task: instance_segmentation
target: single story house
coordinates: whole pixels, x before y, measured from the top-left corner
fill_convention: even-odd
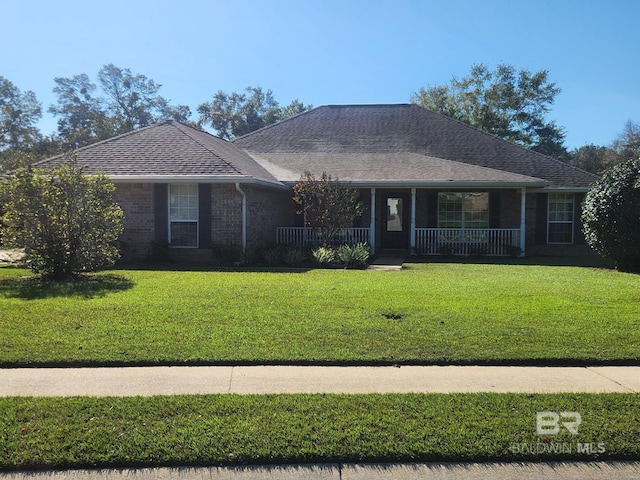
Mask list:
[[[421,254],[553,255],[586,254],[591,250],[585,245],[580,223],[581,201],[596,176],[414,104],[390,105],[344,105],[319,107],[229,142],[175,121],[165,121],[76,150],[77,157],[88,173],[103,171],[116,185],[116,199],[126,214],[122,239],[125,257],[145,257],[153,242],[166,242],[182,256],[196,260],[215,244],[232,244],[244,249],[271,244],[309,245],[314,235],[295,212],[291,188],[307,170],[319,178],[324,172],[359,189],[366,213],[342,234],[345,241],[367,241],[375,252],[394,251]],[[42,161],[38,166],[46,168],[60,162],[62,156]]]

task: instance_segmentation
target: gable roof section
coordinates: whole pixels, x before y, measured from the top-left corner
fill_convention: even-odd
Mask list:
[[[282,186],[275,178],[241,149],[222,139],[172,120],[168,120],[75,150],[79,164],[85,166],[87,173],[103,172],[114,181],[157,182],[168,182],[178,180],[215,182],[236,181],[260,183]],[[51,168],[65,161],[66,156],[62,155],[34,164],[40,168]]]
[[[504,140],[453,119],[412,104],[391,105],[352,105],[319,107],[236,139],[233,143],[247,151],[277,177],[278,168],[286,168],[296,155],[342,155],[345,168],[351,168],[353,179],[365,180],[370,174],[371,164],[363,160],[365,154],[386,155],[385,162],[391,162],[406,181],[431,179],[435,180],[453,166],[445,162],[455,162],[459,164],[453,171],[452,181],[463,181],[475,166],[502,172],[508,184],[508,174],[515,174],[523,183],[531,183],[536,179],[553,187],[586,189],[597,177],[572,166]],[[423,155],[424,168],[421,173],[419,163],[415,157],[410,169],[406,167],[404,154]],[[440,159],[445,171],[436,167],[434,159]]]

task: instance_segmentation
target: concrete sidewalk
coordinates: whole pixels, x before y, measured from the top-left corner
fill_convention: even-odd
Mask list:
[[[297,479],[314,480],[521,480],[548,479],[581,480],[637,480],[640,476],[640,462],[628,461],[614,461],[610,462],[557,462],[541,463],[529,462],[507,463],[418,463],[396,464],[333,464],[246,466],[238,467],[162,468],[86,470],[0,473],[0,480],[21,480],[26,479],[49,480],[213,480],[289,480]]]
[[[247,394],[310,393],[389,393],[518,392],[531,393],[586,392],[596,393],[613,392],[640,393],[640,367],[529,367],[507,366],[432,366],[364,367],[280,366],[184,366],[160,367],[80,368],[34,368],[0,369],[0,396],[137,396],[187,394],[220,394],[224,393]]]

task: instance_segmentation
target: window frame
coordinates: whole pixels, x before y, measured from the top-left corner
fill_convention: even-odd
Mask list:
[[[490,228],[490,199],[489,192],[438,192],[438,204],[437,229],[452,229],[471,230],[475,229],[482,230],[486,230]],[[451,213],[460,214],[460,226],[442,226],[442,223],[450,223],[456,220],[443,220],[441,217],[442,212],[441,207],[441,195],[453,195],[460,195],[461,201],[461,206],[460,210],[452,210]],[[469,197],[475,195],[482,195],[486,197],[486,211],[484,212],[485,220],[480,220],[487,226],[470,226],[467,224],[477,224],[479,220],[474,220],[471,218],[475,211],[466,208]],[[455,203],[451,202],[452,206]]]
[[[547,197],[547,237],[546,235],[547,244],[554,245],[569,245],[574,244],[575,240],[575,193],[569,192],[550,192]],[[550,241],[551,231],[551,225],[570,225],[570,241]],[[570,203],[571,207],[571,210],[559,211],[557,208],[552,212],[552,204],[555,206],[561,203],[566,205]],[[556,218],[557,214],[570,213],[571,220],[559,220]],[[570,196],[570,202],[566,201],[558,202],[557,198],[562,196],[565,200]],[[554,218],[552,221],[552,213],[554,214]]]
[[[199,248],[200,237],[199,200],[199,186],[195,183],[176,183],[172,184],[168,184],[167,204],[168,226],[167,233],[168,242],[171,248],[182,249],[195,249]],[[195,209],[195,215],[183,217],[178,217],[172,216],[172,188],[176,189],[180,188],[183,189],[187,187],[191,190],[187,196],[190,200],[195,200],[195,204],[189,202],[186,206],[180,205],[174,208],[190,210]],[[184,245],[175,245],[172,243],[173,231],[173,224],[195,224],[195,240],[194,244]]]

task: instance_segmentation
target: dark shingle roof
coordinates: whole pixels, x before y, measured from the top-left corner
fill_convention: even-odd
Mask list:
[[[367,186],[415,185],[434,186],[448,186],[453,182],[470,186],[500,186],[505,184],[527,186],[546,186],[547,182],[540,179],[504,171],[412,153],[253,153],[254,158],[282,182],[293,183],[299,180],[302,172],[309,171],[319,178],[323,172],[329,173],[332,177],[358,185]]]
[[[393,105],[353,105],[320,107],[236,139],[233,143],[247,151],[277,177],[280,169],[287,169],[296,155],[307,156],[317,154],[340,155],[331,162],[339,161],[340,156],[351,171],[353,179],[366,179],[371,173],[372,164],[359,161],[359,154],[385,154],[387,160],[398,170],[397,175],[405,175],[407,181],[422,179],[429,171],[420,173],[419,164],[406,169],[401,156],[395,154],[414,154],[425,156],[425,170],[429,167],[426,157],[496,170],[547,181],[554,187],[586,188],[598,177],[559,161],[486,133],[453,119],[412,104]],[[459,164],[460,180],[470,173]],[[433,169],[436,176],[441,174],[439,169]]]
[[[222,180],[253,181],[280,184],[276,179],[245,152],[236,146],[219,138],[175,121],[170,120],[162,122],[78,149],[76,153],[79,164],[85,166],[87,174],[101,171],[114,180],[125,179],[144,181],[164,178],[175,179],[186,177],[196,180],[200,177],[212,182],[217,178]],[[59,156],[36,163],[36,167],[47,168],[59,164],[65,160],[65,156]]]

